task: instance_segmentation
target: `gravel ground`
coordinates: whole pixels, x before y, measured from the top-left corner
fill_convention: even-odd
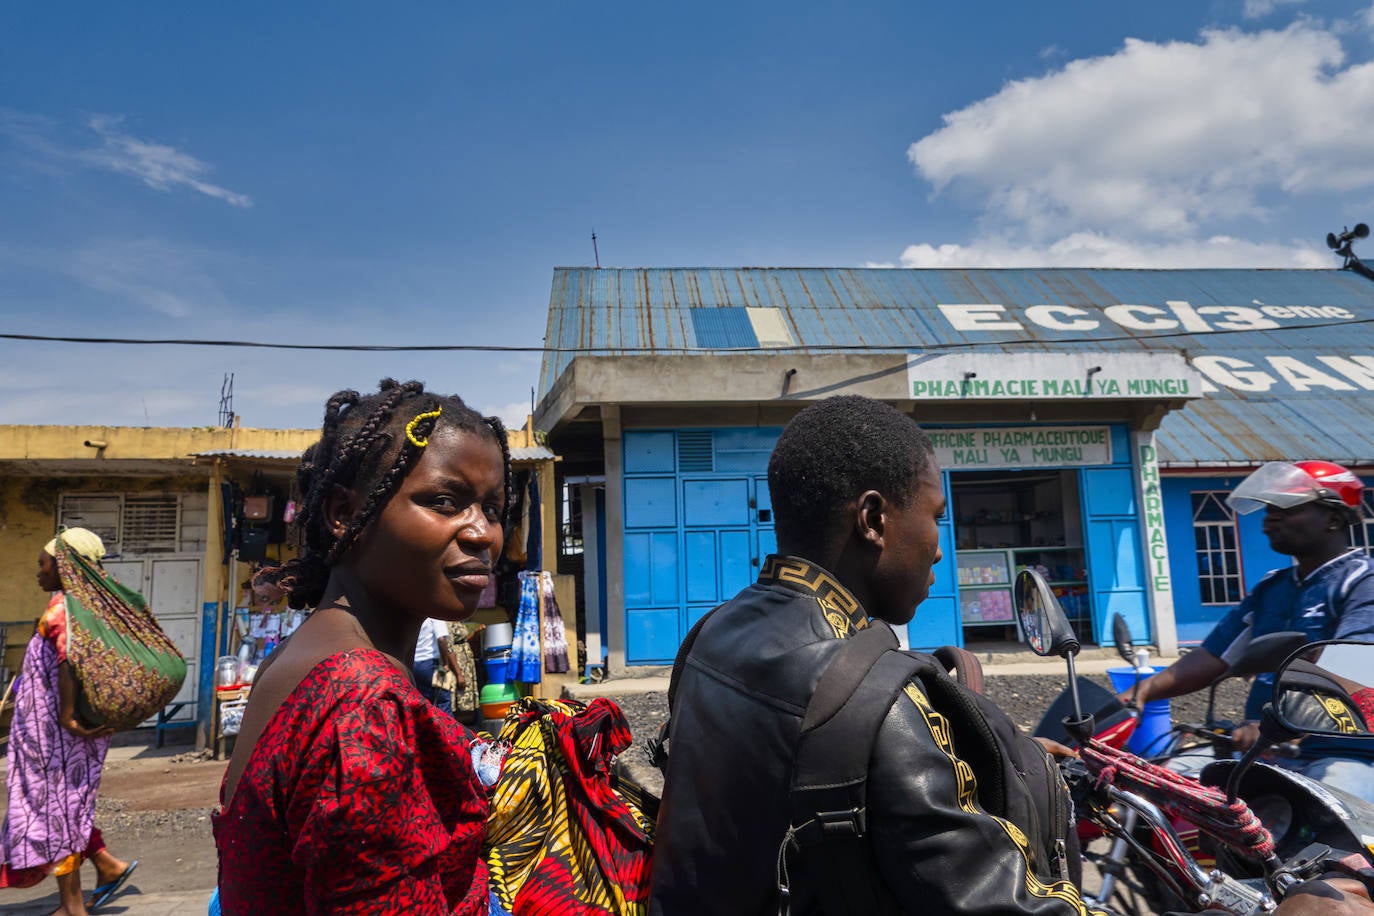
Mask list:
[[[1067,686],[1067,675],[997,675],[993,667],[985,668],[987,696],[998,704],[1022,728],[1029,731],[1038,723],[1045,711]],[[666,692],[624,694],[611,697],[621,706],[634,737],[634,746],[621,757],[632,776],[654,792],[661,791],[662,779],[656,768],[649,764],[644,742],[655,735],[667,715]],[[1207,696],[1206,691],[1172,700],[1170,710],[1173,722],[1203,723],[1206,714]],[[1235,720],[1239,718],[1247,686],[1242,681],[1232,680],[1224,683],[1218,694],[1216,714],[1220,718]],[[1107,676],[1085,676],[1109,688]]]

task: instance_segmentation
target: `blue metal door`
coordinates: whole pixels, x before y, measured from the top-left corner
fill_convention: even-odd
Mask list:
[[[1142,641],[1151,639],[1140,539],[1140,528],[1133,470],[1129,466],[1086,468],[1080,474],[1080,496],[1083,510],[1084,542],[1088,562],[1093,628],[1092,640],[1103,645],[1111,644],[1110,621],[1114,613],[1120,612],[1135,634],[1143,634]]]
[[[926,600],[916,609],[915,616],[906,628],[910,647],[920,649],[930,649],[943,645],[963,645],[963,632],[960,621],[954,558],[954,526],[948,472],[942,474],[942,483],[945,492],[946,510],[939,520],[941,559],[934,567],[935,581]]]

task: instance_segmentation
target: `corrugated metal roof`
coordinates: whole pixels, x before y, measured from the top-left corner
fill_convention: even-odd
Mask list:
[[[195,453],[195,457],[218,457],[300,461],[301,452],[285,450],[234,449],[223,449]]]
[[[196,457],[223,457],[298,461],[301,456],[300,452],[245,449],[225,449],[195,453]],[[532,446],[530,447],[511,447],[510,452],[512,461],[531,461],[553,459],[556,455],[546,446]]]
[[[539,390],[545,395],[577,354],[760,352],[749,341],[738,347],[719,345],[737,339],[735,309],[777,308],[799,347],[811,352],[926,352],[954,349],[1028,353],[1173,351],[1185,355],[1208,383],[1206,397],[1166,416],[1160,433],[1161,463],[1167,466],[1226,466],[1279,458],[1318,457],[1374,465],[1374,283],[1350,272],[1334,270],[1121,270],[1085,269],[915,270],[793,268],[555,269],[545,340],[560,351],[545,354]],[[960,313],[960,305],[998,306],[1000,310]],[[711,309],[730,310],[732,316],[713,323]],[[1002,321],[1009,326],[989,328],[988,321]]]
[[[527,461],[546,460],[555,458],[555,453],[545,446],[530,446],[528,447],[513,447],[509,450],[512,461]]]

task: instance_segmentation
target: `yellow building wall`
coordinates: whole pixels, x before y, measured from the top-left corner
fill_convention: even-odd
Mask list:
[[[33,625],[43,608],[44,596],[34,581],[38,553],[56,528],[59,495],[65,492],[207,492],[209,499],[203,601],[224,602],[231,608],[238,602],[240,584],[228,582],[228,569],[220,562],[223,552],[221,481],[232,478],[244,486],[252,473],[252,459],[191,458],[198,453],[232,449],[300,453],[318,439],[318,430],[199,427],[180,428],[29,425],[0,426],[0,623],[9,625],[4,663],[16,671]],[[539,476],[542,541],[546,568],[552,568],[558,549],[554,459],[533,461]],[[556,575],[555,587],[570,644],[570,656],[575,653],[576,628],[572,578]],[[539,435],[527,427],[508,430],[508,444],[513,448],[540,446]],[[549,675],[538,693],[557,697],[564,682],[577,679],[577,670],[565,675]],[[494,620],[501,613],[480,612],[478,620]]]
[[[199,477],[0,477],[0,624],[7,627],[5,665],[16,671],[34,625],[46,605],[47,595],[39,589],[35,580],[38,555],[56,530],[59,496],[64,493],[128,493],[145,492],[178,493],[201,492],[207,482]]]
[[[0,426],[0,461],[46,461],[85,460],[114,462],[124,460],[189,460],[195,453],[231,449],[243,449],[302,452],[319,437],[318,430],[202,427],[119,427],[32,425]],[[91,443],[106,443],[104,448],[85,445]]]

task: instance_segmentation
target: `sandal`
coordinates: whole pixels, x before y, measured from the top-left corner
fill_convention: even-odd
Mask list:
[[[111,881],[98,886],[93,890],[91,898],[87,906],[92,909],[97,908],[110,901],[125,884],[138,865],[140,860],[133,860],[121,874]]]

